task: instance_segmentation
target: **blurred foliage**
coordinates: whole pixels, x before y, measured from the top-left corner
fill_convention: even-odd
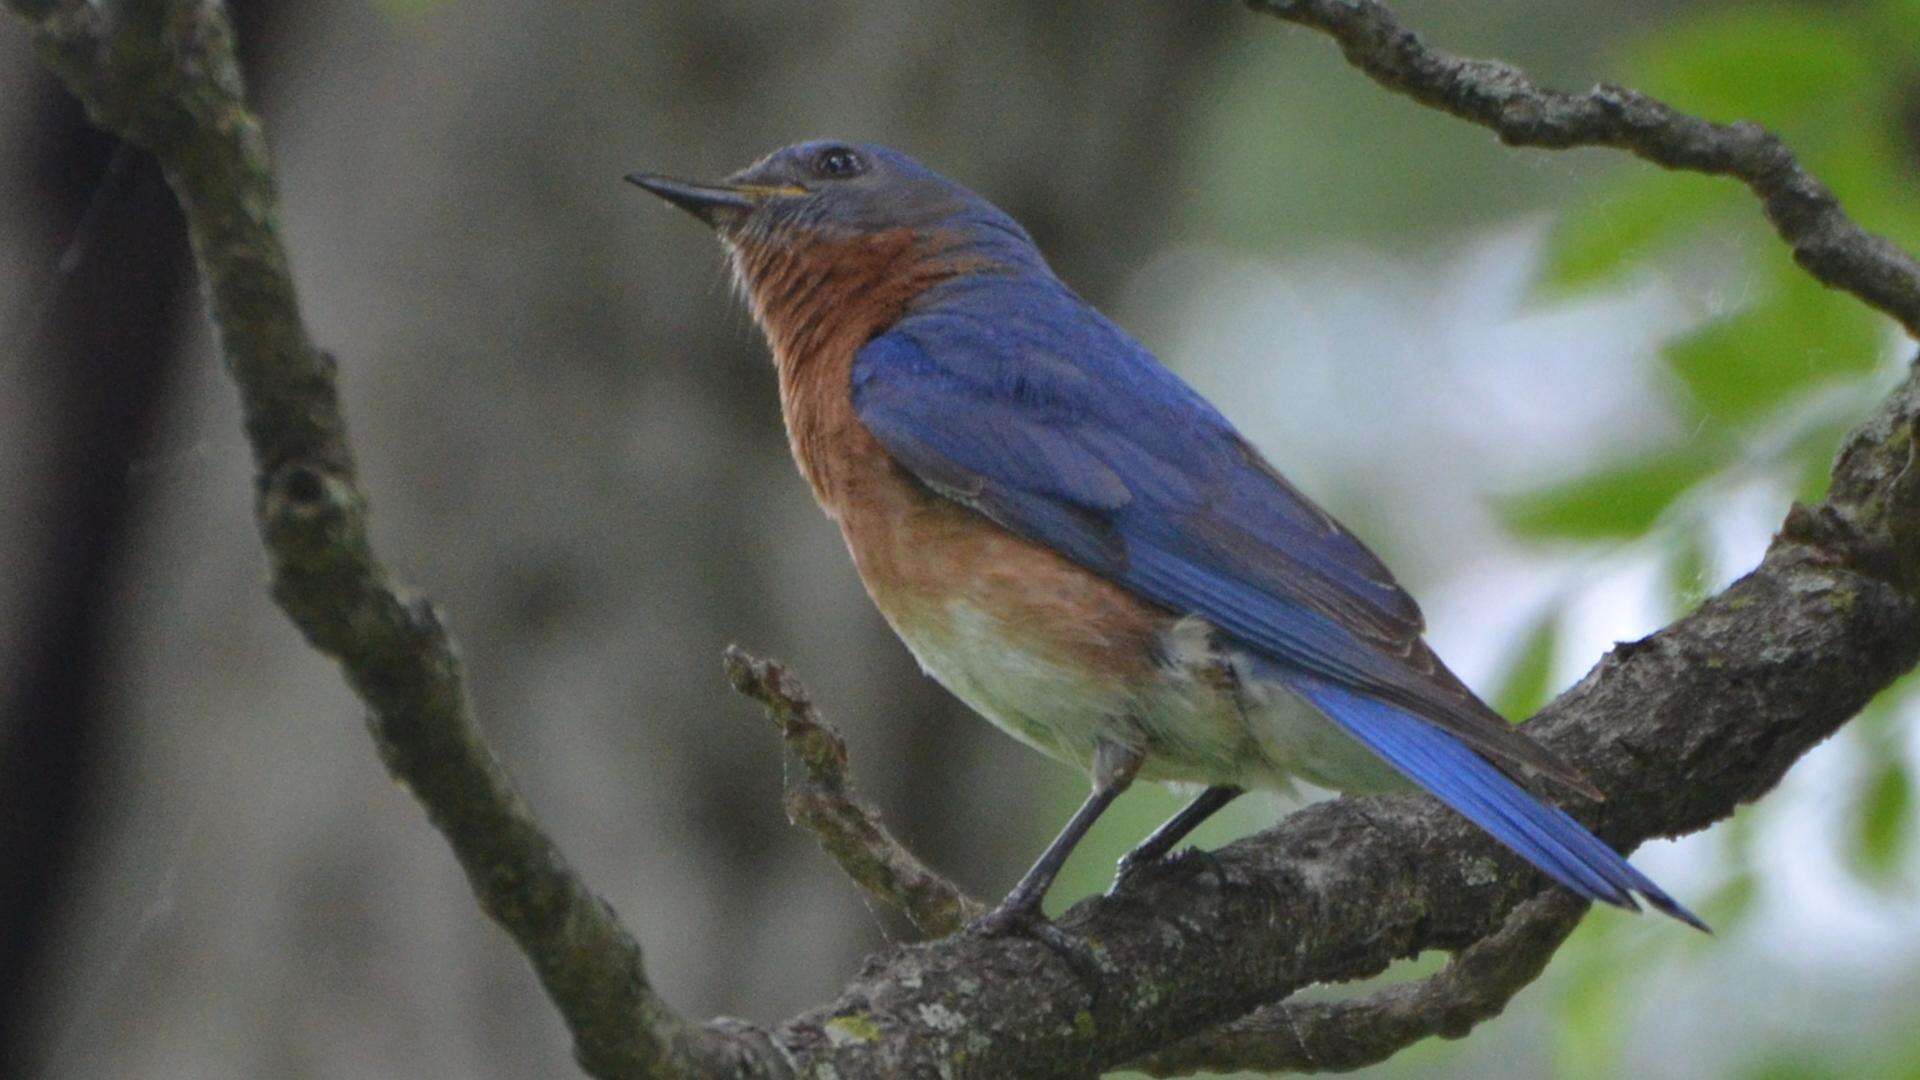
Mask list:
[[[1911,817],[1912,797],[1908,772],[1897,758],[1888,758],[1878,763],[1862,794],[1851,846],[1855,864],[1863,875],[1884,878],[1899,864],[1909,837],[1908,823]]]
[[[1578,175],[1556,159],[1545,159],[1516,179],[1514,155],[1494,140],[1464,134],[1458,120],[1433,110],[1414,107],[1359,80],[1334,48],[1283,28],[1255,26],[1232,42],[1236,55],[1220,66],[1203,96],[1211,108],[1196,116],[1186,136],[1203,149],[1206,174],[1180,206],[1178,233],[1264,254],[1301,249],[1322,238],[1362,239],[1390,249],[1424,241],[1436,221],[1468,226],[1498,224],[1526,204],[1552,205],[1574,190]],[[1422,32],[1442,41],[1471,41],[1484,52],[1525,53],[1531,73],[1551,83],[1588,77],[1595,31],[1578,5],[1530,4],[1525,18],[1491,18],[1483,5],[1431,4],[1417,11]],[[1344,127],[1374,133],[1367,139],[1330,137],[1330,117]],[[1497,188],[1507,194],[1502,200],[1462,198],[1463,193]]]
[[[1625,549],[1660,563],[1676,616],[1700,602],[1704,585],[1746,568],[1718,565],[1707,526],[1734,489],[1759,482],[1785,502],[1820,497],[1838,441],[1886,382],[1895,334],[1890,322],[1849,296],[1824,288],[1799,269],[1768,228],[1750,194],[1734,182],[1636,165],[1611,176],[1600,189],[1569,206],[1551,236],[1538,290],[1548,300],[1601,289],[1704,259],[1717,269],[1707,276],[1736,284],[1725,296],[1707,298],[1708,319],[1665,345],[1662,355],[1670,408],[1687,437],[1594,464],[1590,471],[1503,499],[1496,509],[1506,527],[1523,538],[1613,554]],[[1864,226],[1910,249],[1920,248],[1920,202],[1913,182],[1920,155],[1912,120],[1920,106],[1920,0],[1885,0],[1830,8],[1771,6],[1702,10],[1638,44],[1616,67],[1615,80],[1715,121],[1753,120],[1777,132]],[[1626,930],[1620,921],[1593,919],[1583,924],[1551,969],[1557,1076],[1597,1078],[1631,1073],[1621,1053],[1636,996],[1630,986],[1654,965],[1687,965],[1689,952]],[[1858,883],[1884,891],[1910,884],[1916,813],[1905,723],[1915,679],[1885,692],[1843,736],[1864,759],[1848,795],[1839,855]],[[1897,1024],[1837,1062],[1791,1040],[1758,1049],[1727,1075],[1758,1078],[1920,1075],[1920,1047],[1909,1024]],[[1762,802],[1717,829],[1726,874],[1698,908],[1725,940],[1763,900],[1767,884],[1754,865],[1751,838],[1769,806]],[[1509,679],[1514,706],[1538,705],[1533,668],[1567,597],[1559,597],[1521,635]]]
[[[1624,1075],[1620,1054],[1625,1043],[1626,1019],[1618,993],[1633,957],[1620,944],[1621,922],[1613,919],[1588,919],[1573,933],[1556,958],[1560,1013],[1554,1049],[1555,1074],[1567,1080],[1597,1080]]]
[[[1643,535],[1669,507],[1734,465],[1778,475],[1795,496],[1818,495],[1839,431],[1828,424],[1815,437],[1771,445],[1769,460],[1756,460],[1754,435],[1778,430],[1827,388],[1872,377],[1882,366],[1889,322],[1849,296],[1822,287],[1796,266],[1756,212],[1751,196],[1735,182],[1641,166],[1566,212],[1554,230],[1540,281],[1552,296],[1609,285],[1686,254],[1734,242],[1740,295],[1696,329],[1669,343],[1663,354],[1675,409],[1690,435],[1686,444],[1656,448],[1509,501],[1503,508],[1507,523],[1523,535],[1584,540]],[[1722,10],[1699,15],[1647,42],[1621,65],[1621,81],[1710,119],[1759,121],[1785,138],[1807,167],[1830,184],[1860,221],[1907,247],[1920,246],[1920,200],[1913,199],[1914,152],[1897,119],[1909,113],[1920,68],[1912,45],[1916,3],[1890,0],[1841,13],[1785,7]]]
[[[1666,257],[1733,238],[1742,250],[1741,296],[1722,313],[1667,346],[1664,356],[1675,383],[1675,404],[1715,455],[1731,453],[1744,435],[1769,426],[1818,387],[1870,375],[1879,365],[1888,322],[1849,296],[1823,288],[1797,267],[1754,210],[1752,197],[1735,182],[1644,167],[1618,177],[1611,188],[1569,210],[1555,228],[1542,276],[1544,289],[1560,294],[1619,281]],[[1920,200],[1913,199],[1913,150],[1897,119],[1908,114],[1920,70],[1911,41],[1912,0],[1899,0],[1845,15],[1801,8],[1738,9],[1703,14],[1649,42],[1622,65],[1622,81],[1710,119],[1759,121],[1783,136],[1813,174],[1826,179],[1856,218],[1908,248],[1920,244]],[[1697,446],[1685,467],[1665,452],[1625,466],[1646,471],[1650,489],[1671,503],[1691,485],[1674,483],[1701,463]],[[1586,539],[1604,514],[1569,505],[1556,519],[1539,498],[1532,500],[1529,515],[1563,534]],[[1576,483],[1565,488],[1566,502],[1591,501],[1591,489]],[[1831,445],[1796,447],[1824,464]]]
[[[1899,887],[1909,882],[1899,873],[1910,865],[1915,820],[1912,772],[1904,754],[1900,704],[1912,700],[1920,679],[1910,676],[1881,696],[1852,726],[1865,745],[1866,767],[1852,807],[1852,827],[1846,839],[1846,852],[1850,866],[1862,882],[1882,889]]]
[[[1648,531],[1668,506],[1724,464],[1724,456],[1706,451],[1698,445],[1688,444],[1657,449],[1576,477],[1505,500],[1501,508],[1503,521],[1512,532],[1529,537],[1599,540],[1636,537]]]
[[[1880,318],[1857,301],[1827,290],[1797,269],[1783,253],[1767,259],[1768,291],[1745,309],[1712,321],[1669,345],[1664,356],[1696,408],[1714,426],[1736,426],[1763,419],[1774,409],[1792,402],[1810,387],[1825,381],[1857,377],[1877,367]]]
[[[1559,623],[1552,612],[1541,615],[1523,634],[1519,645],[1490,701],[1501,714],[1514,721],[1524,719],[1546,704],[1553,692],[1552,677],[1558,659]]]

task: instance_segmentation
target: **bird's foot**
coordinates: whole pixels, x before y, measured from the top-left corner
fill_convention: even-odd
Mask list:
[[[1083,980],[1097,987],[1099,979],[1099,965],[1091,946],[1083,940],[1070,934],[1046,917],[1037,903],[1015,903],[1009,900],[968,924],[961,933],[969,936],[985,938],[1022,937],[1040,943],[1067,962]]]
[[[1181,861],[1197,861],[1201,863],[1204,870],[1213,880],[1213,884],[1216,892],[1224,891],[1229,886],[1229,877],[1225,864],[1213,851],[1197,847],[1189,847],[1176,854],[1175,859]]]
[[[1019,936],[1039,939],[1043,928],[1058,930],[1043,914],[1037,902],[1019,902],[1009,898],[985,914],[969,922],[963,932],[969,936],[988,938]]]
[[[1127,883],[1148,867],[1161,862],[1169,856],[1161,852],[1147,850],[1143,847],[1137,847],[1129,851],[1118,860],[1115,876],[1107,892],[1107,896],[1113,896]]]
[[[1119,860],[1115,877],[1107,892],[1107,896],[1113,896],[1140,874],[1156,867],[1170,869],[1181,864],[1197,860],[1203,863],[1205,871],[1214,879],[1216,890],[1222,890],[1228,885],[1228,876],[1224,865],[1213,852],[1197,847],[1190,847],[1169,853],[1149,851],[1144,846],[1132,850]]]

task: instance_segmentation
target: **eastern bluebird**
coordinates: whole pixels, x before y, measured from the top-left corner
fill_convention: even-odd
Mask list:
[[[1070,851],[1108,804],[1137,778],[1204,786],[1202,793],[1122,860],[1121,876],[1164,855],[1202,820],[1250,787],[1288,791],[1296,779],[1350,793],[1424,788],[1579,896],[1636,910],[1634,895],[1697,928],[1699,920],[1563,811],[1529,794],[1514,777],[1542,778],[1597,799],[1591,784],[1480,701],[1422,641],[1423,614],[1372,552],[1279,474],[1209,403],[1055,277],[1023,227],[987,201],[897,152],[877,145],[811,142],[784,148],[720,183],[691,183],[643,173],[628,179],[713,226],[773,354],[793,457],[826,513],[838,522],[860,576],[879,610],[929,675],[1017,740],[1091,773],[1092,794],[981,928],[992,932],[1040,925],[1039,902]]]

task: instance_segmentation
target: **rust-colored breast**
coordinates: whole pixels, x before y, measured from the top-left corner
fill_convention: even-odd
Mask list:
[[[735,269],[745,287],[756,318],[772,345],[784,417],[794,458],[825,510],[836,519],[862,486],[883,478],[893,463],[852,413],[850,379],[854,355],[867,341],[900,318],[910,301],[930,284],[954,272],[923,256],[912,232],[901,230],[857,237],[785,237],[776,245],[735,247]]]
[[[852,412],[850,371],[857,349],[900,318],[914,297],[939,280],[969,269],[905,230],[850,239],[816,238],[766,248],[736,247],[735,264],[759,322],[773,346],[783,412],[794,458],[825,511],[838,521],[862,580],[884,615],[909,643],[938,632],[957,602],[989,615],[1011,635],[1061,660],[1110,675],[1137,674],[1150,664],[1153,638],[1172,620],[1110,582],[928,490],[892,459]]]

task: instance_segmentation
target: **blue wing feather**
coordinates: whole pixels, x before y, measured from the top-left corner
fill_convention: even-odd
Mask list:
[[[1319,680],[1294,676],[1286,681],[1337,724],[1388,763],[1570,890],[1588,899],[1634,909],[1636,892],[1658,909],[1703,931],[1709,927],[1566,813],[1533,797],[1453,736],[1391,705]]]
[[[950,306],[908,318],[861,349],[853,370],[853,403],[864,425],[909,468],[922,475],[952,473],[935,485],[989,501],[1021,494],[1048,497],[1105,515],[1112,530],[1127,540],[1154,541],[1174,558],[1222,567],[1230,578],[1315,615],[1344,616],[1349,628],[1390,646],[1415,640],[1424,624],[1417,606],[1366,548],[1271,469],[1212,407],[1104,319],[1062,289],[1054,299],[1071,302],[1085,318],[1044,320],[1016,314],[1039,302],[1008,283],[989,306],[1015,315],[989,321]],[[1001,523],[1042,541],[1023,521]]]

